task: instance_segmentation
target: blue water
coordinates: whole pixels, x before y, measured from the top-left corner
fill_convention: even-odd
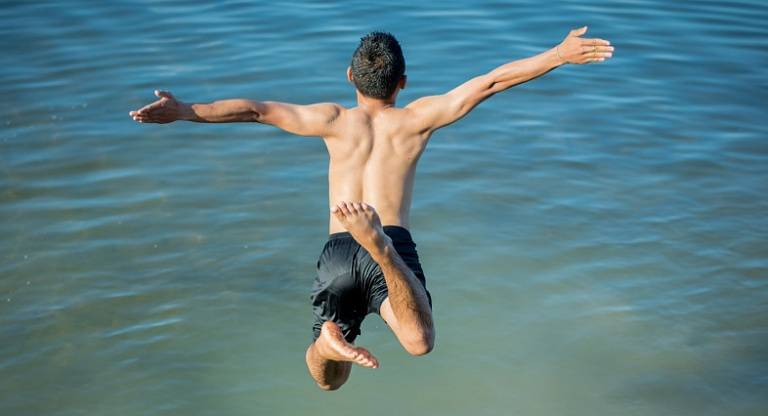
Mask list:
[[[768,5],[762,1],[729,1],[395,2],[77,1],[2,1],[0,12],[0,415],[764,415],[768,410]],[[425,94],[438,94],[506,62],[535,54],[556,45],[572,28],[590,25],[588,35],[608,39],[617,47],[614,58],[602,64],[565,67],[492,98],[464,120],[437,133],[419,165],[411,224],[435,303],[437,348],[425,357],[408,357],[379,317],[370,316],[358,341],[380,358],[379,370],[354,369],[350,382],[336,393],[320,392],[303,365],[312,319],[308,298],[317,257],[327,235],[327,155],[320,139],[297,138],[261,125],[139,125],[127,113],[154,100],[153,89],[169,89],[184,101],[204,101],[236,97],[304,103],[335,101],[352,107],[355,95],[344,74],[359,37],[374,29],[390,30],[402,41],[410,82],[399,98],[403,105]]]

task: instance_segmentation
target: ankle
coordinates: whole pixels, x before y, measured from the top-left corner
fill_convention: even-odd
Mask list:
[[[384,240],[377,244],[372,251],[369,251],[374,261],[380,264],[384,262],[388,262],[392,257],[392,256],[397,254],[397,253],[393,246],[391,238],[383,233]]]

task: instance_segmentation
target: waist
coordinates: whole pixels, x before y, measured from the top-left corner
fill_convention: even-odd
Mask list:
[[[370,200],[365,200],[365,203],[375,209],[380,219],[380,224],[388,226],[398,226],[405,229],[409,229],[409,209],[399,204],[393,204],[391,200],[388,202],[373,198]],[[336,216],[329,212],[329,234],[342,233],[346,230]],[[338,198],[339,201],[350,200],[355,200],[352,196],[348,199]]]
[[[390,225],[386,225],[382,227],[385,234],[389,236],[394,242],[405,241],[412,241],[412,237],[408,229],[400,226]],[[353,239],[351,233],[345,231],[341,232],[331,233],[329,236],[329,240],[345,239],[349,238]]]

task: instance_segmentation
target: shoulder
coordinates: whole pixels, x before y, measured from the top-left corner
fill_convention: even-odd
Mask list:
[[[430,133],[440,127],[438,121],[440,114],[446,111],[445,105],[446,95],[434,95],[422,97],[406,105],[402,110],[405,118],[421,133]]]
[[[319,118],[325,119],[326,122],[331,122],[348,110],[346,108],[338,103],[321,103],[311,104],[303,106],[299,106],[299,110],[309,115]]]
[[[322,137],[327,135],[336,121],[346,110],[343,106],[335,103],[321,103],[305,105],[299,105],[286,103],[272,102],[264,102],[265,111],[259,121],[265,124],[270,124],[294,134],[305,136],[317,136]]]
[[[279,115],[299,115],[307,117],[321,117],[335,118],[345,110],[345,107],[335,103],[320,103],[304,105],[278,102],[264,102],[265,113],[273,113]]]

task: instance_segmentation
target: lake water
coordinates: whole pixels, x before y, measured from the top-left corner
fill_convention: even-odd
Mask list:
[[[374,4],[348,1],[2,1],[0,13],[0,415],[763,415],[768,413],[768,23],[768,4],[763,1],[433,1]],[[139,125],[127,113],[155,100],[153,89],[168,89],[185,101],[245,98],[303,103],[334,101],[352,107],[355,95],[344,74],[358,39],[371,30],[386,29],[399,37],[407,58],[409,83],[399,98],[403,105],[423,95],[440,94],[503,63],[545,51],[582,24],[591,26],[587,36],[609,39],[617,47],[614,58],[602,64],[565,67],[492,98],[464,120],[436,133],[420,163],[411,223],[434,302],[437,335],[436,350],[424,357],[408,357],[380,318],[370,315],[358,340],[381,360],[379,370],[354,369],[350,382],[334,394],[318,390],[304,366],[304,352],[311,339],[310,293],[317,258],[327,235],[327,154],[320,139],[297,138],[262,125]]]

